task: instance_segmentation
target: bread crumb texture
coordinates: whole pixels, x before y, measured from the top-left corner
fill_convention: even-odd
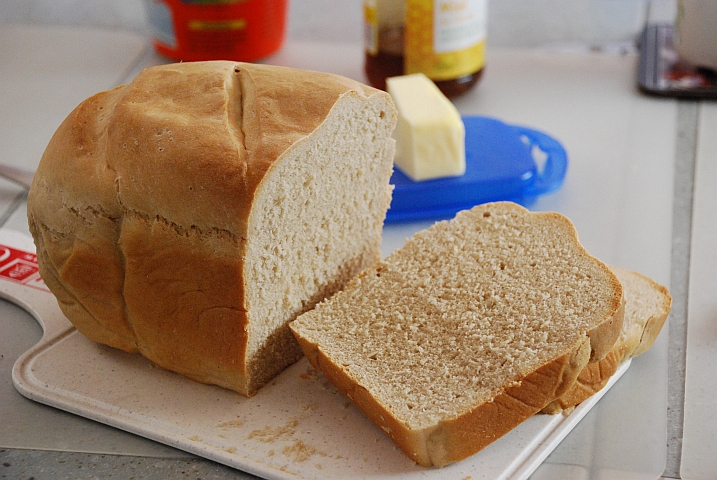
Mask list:
[[[662,328],[670,311],[672,299],[667,288],[639,273],[612,266],[611,270],[615,273],[623,288],[624,306],[624,321],[617,341],[606,357],[599,361],[586,366],[571,389],[558,399],[547,405],[541,412],[552,414],[571,411],[575,407],[606,386],[621,364],[633,357],[643,353],[651,347]]]
[[[480,206],[460,213],[451,221],[440,222],[414,236],[404,247],[353,280],[346,289],[293,322],[292,329],[307,344],[315,348],[408,429],[416,431],[459,417],[520,383],[529,374],[576,347],[595,325],[611,317],[621,296],[620,287],[610,270],[581,247],[573,226],[564,216],[552,213],[532,213],[513,203],[497,203]]]

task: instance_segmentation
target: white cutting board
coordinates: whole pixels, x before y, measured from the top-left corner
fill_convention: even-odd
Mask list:
[[[76,331],[64,316],[39,276],[32,240],[24,234],[0,228],[0,295],[24,308],[39,321],[45,331],[41,341],[18,359],[13,368],[13,380],[17,389],[28,398],[113,426],[259,476],[272,479],[341,479],[354,478],[409,479],[452,478],[523,479],[528,477],[629,367],[626,363],[601,392],[582,404],[569,415],[536,415],[507,435],[469,459],[438,469],[425,469],[417,466],[304,360],[291,367],[251,399],[228,390],[198,383],[159,368],[139,355],[129,354],[91,342]]]

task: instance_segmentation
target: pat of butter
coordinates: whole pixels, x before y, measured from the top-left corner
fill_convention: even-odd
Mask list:
[[[398,121],[394,134],[396,145],[395,165],[408,176],[416,181],[438,178],[459,176],[465,174],[465,128],[459,112],[451,102],[436,86],[431,80],[421,73],[387,78],[387,90],[393,99],[398,111]]]

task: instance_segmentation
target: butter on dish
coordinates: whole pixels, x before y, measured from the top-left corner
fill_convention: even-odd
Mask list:
[[[412,180],[417,181],[464,175],[466,169],[465,150],[465,128],[459,112],[447,97],[423,73],[387,78],[387,90],[393,99],[399,114],[398,123],[393,135],[397,143],[394,164]]]

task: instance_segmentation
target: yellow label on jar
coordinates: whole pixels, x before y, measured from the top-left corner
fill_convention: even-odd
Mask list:
[[[376,55],[378,53],[379,45],[379,30],[377,10],[377,0],[364,0],[364,42],[366,51],[372,55]]]
[[[487,10],[487,0],[405,0],[405,74],[423,73],[433,80],[449,80],[473,73],[481,69],[485,62],[485,49]]]
[[[235,20],[209,21],[197,20],[190,20],[188,23],[188,28],[195,31],[206,30],[212,30],[216,31],[227,30],[240,30],[246,28],[247,22],[245,19],[237,19]]]

